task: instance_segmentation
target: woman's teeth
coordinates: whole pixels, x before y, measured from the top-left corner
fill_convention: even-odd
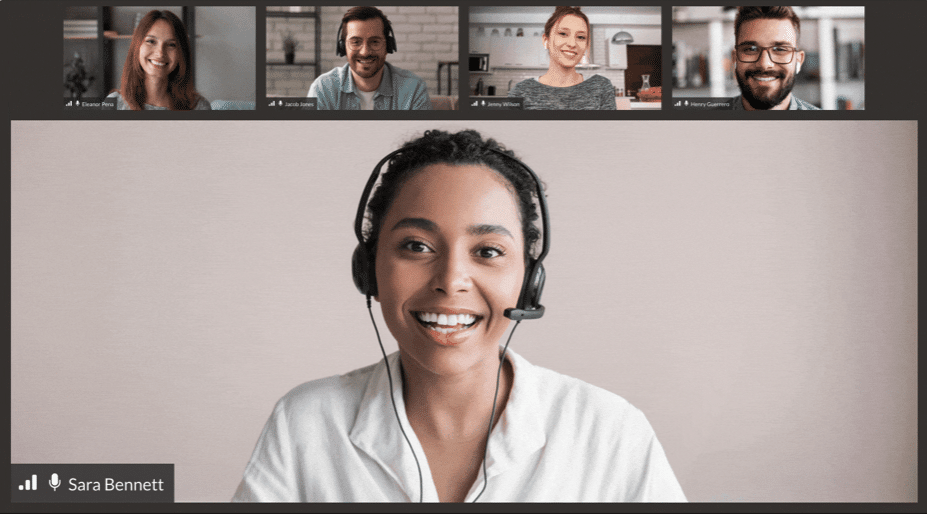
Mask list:
[[[420,312],[416,314],[419,321],[426,325],[430,329],[445,334],[455,331],[468,328],[474,324],[477,320],[477,316],[470,314],[440,314],[434,313]]]

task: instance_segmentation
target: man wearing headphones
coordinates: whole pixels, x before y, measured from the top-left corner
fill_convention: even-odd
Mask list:
[[[805,55],[797,46],[800,33],[800,20],[790,6],[741,6],[735,20],[735,47],[732,53],[735,75],[742,94],[733,99],[733,110],[821,110],[815,106],[792,95],[795,77],[800,71]]]
[[[396,42],[389,20],[377,7],[359,6],[348,10],[343,17],[338,33],[336,45],[336,55],[347,57],[347,64],[333,69],[315,79],[309,89],[308,96],[317,98],[317,110],[431,110],[431,103],[424,80],[412,73],[394,66],[386,62],[386,54],[396,51]]]

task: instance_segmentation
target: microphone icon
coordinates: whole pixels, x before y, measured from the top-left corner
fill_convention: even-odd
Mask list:
[[[49,485],[54,489],[52,490],[56,491],[57,487],[61,486],[61,482],[60,481],[57,473],[53,473],[49,482]]]

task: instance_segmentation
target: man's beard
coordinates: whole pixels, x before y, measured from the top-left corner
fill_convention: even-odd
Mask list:
[[[791,92],[794,86],[795,74],[790,72],[786,78],[785,76],[787,72],[778,72],[780,80],[785,79],[777,90],[771,90],[763,96],[759,96],[753,91],[748,83],[748,79],[752,76],[767,73],[760,70],[751,70],[744,73],[742,78],[741,73],[735,73],[736,78],[744,99],[755,109],[760,110],[767,110],[780,104]]]
[[[359,61],[365,59],[365,57],[358,56],[352,57],[352,70],[359,76],[363,78],[370,78],[377,74],[382,68],[386,61],[381,59],[375,55],[373,56],[365,56],[368,57],[373,57],[373,61],[369,65],[370,68],[367,72],[362,70],[363,65]]]

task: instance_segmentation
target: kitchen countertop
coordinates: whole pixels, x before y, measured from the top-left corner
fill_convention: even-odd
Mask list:
[[[629,101],[628,103],[631,110],[660,110],[662,107],[662,102],[642,102],[631,97],[616,97],[616,101],[624,99]],[[507,95],[476,95],[470,94],[467,98],[474,99],[502,99],[507,97]]]
[[[632,110],[641,109],[653,109],[660,110],[662,107],[662,102],[643,102],[636,100],[632,100],[630,103],[630,107]]]

